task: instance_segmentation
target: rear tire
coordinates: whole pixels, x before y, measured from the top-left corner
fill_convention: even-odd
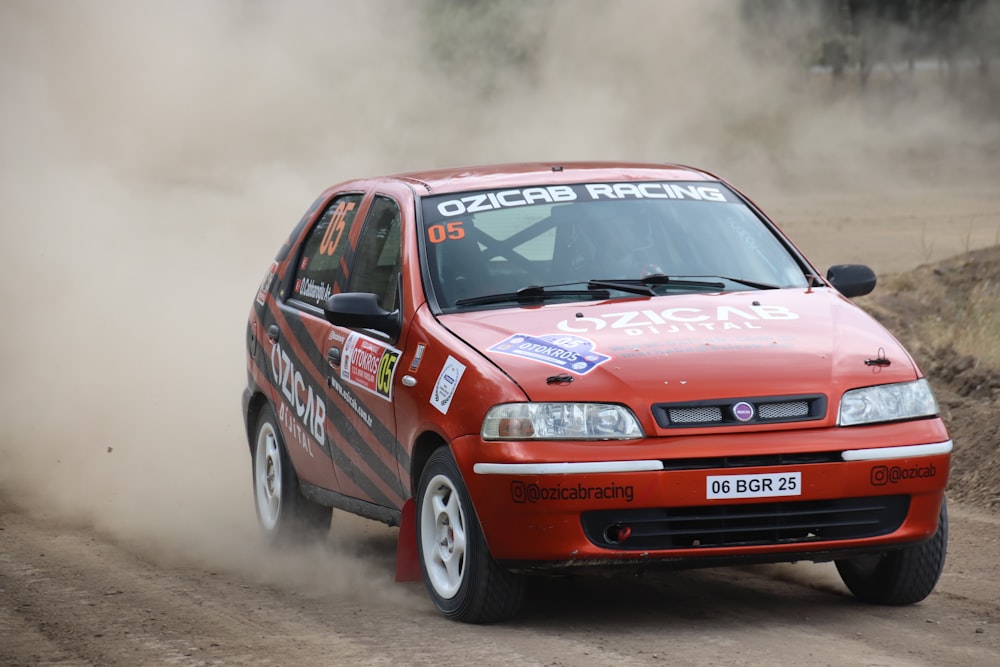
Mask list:
[[[332,512],[330,508],[313,503],[302,495],[298,479],[284,444],[273,410],[269,404],[262,408],[256,423],[254,447],[252,451],[255,507],[259,526],[268,543],[277,546],[288,546],[299,543],[322,540],[329,531]]]
[[[948,521],[946,503],[942,501],[938,530],[929,540],[915,546],[874,555],[838,560],[836,566],[844,583],[857,598],[870,603],[897,606],[914,604],[926,598],[933,590],[944,568],[948,537]]]
[[[448,447],[441,447],[430,456],[420,478],[417,495],[417,539],[421,569],[425,585],[436,607],[448,618],[469,623],[487,623],[510,619],[518,612],[523,598],[524,583],[522,578],[500,567],[490,554],[478,520],[454,457]]]

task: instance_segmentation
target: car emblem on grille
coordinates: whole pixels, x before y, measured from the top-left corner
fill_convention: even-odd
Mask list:
[[[755,412],[754,408],[750,403],[743,401],[733,404],[732,411],[733,415],[739,422],[749,422],[754,416]]]

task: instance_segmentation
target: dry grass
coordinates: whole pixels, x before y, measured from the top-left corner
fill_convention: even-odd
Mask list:
[[[909,344],[919,349],[936,348],[950,348],[959,354],[975,357],[978,362],[1000,370],[1000,244],[992,247],[966,253],[940,263],[922,266],[913,271],[888,277],[880,285],[872,299],[862,304]]]
[[[1000,368],[1000,285],[995,281],[988,280],[970,285],[965,289],[951,294],[938,313],[930,315],[916,325],[916,332],[919,337],[934,346],[949,345],[961,354],[971,355],[996,368]]]

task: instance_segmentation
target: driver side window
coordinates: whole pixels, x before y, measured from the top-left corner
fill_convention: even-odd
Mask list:
[[[376,196],[368,213],[350,270],[346,291],[374,293],[379,296],[383,308],[390,312],[398,309],[398,298],[397,289],[401,263],[401,235],[400,231],[401,217],[399,206],[393,199],[383,196]]]

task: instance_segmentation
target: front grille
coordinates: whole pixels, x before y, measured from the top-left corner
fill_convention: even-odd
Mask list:
[[[660,403],[652,405],[652,412],[660,427],[670,428],[743,425],[748,424],[797,422],[823,419],[826,415],[827,400],[824,395],[736,398],[676,403]]]
[[[672,423],[679,424],[704,423],[707,422],[722,422],[722,409],[716,406],[710,406],[708,407],[680,408],[673,408],[669,410],[669,416]]]
[[[787,401],[789,402],[771,403],[767,403],[761,404],[759,410],[760,418],[770,420],[786,419],[806,417],[809,415],[809,405],[807,401]]]
[[[606,510],[582,513],[581,519],[584,531],[590,541],[598,547],[619,550],[660,550],[788,544],[866,538],[890,533],[898,529],[907,515],[910,502],[908,495],[814,501],[775,502],[756,504],[718,505],[664,509]]]

